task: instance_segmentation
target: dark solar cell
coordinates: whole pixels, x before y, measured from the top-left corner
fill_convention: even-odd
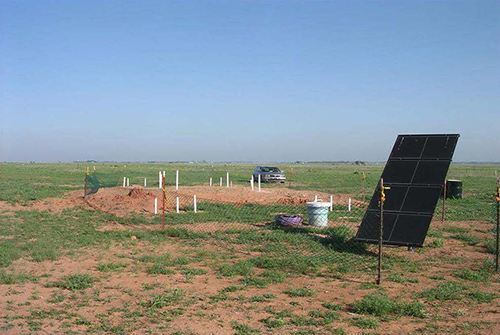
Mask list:
[[[380,213],[377,211],[367,211],[363,220],[363,223],[360,227],[357,234],[356,239],[363,242],[370,242],[375,243],[378,241],[379,231]],[[384,213],[384,232],[383,236],[384,242],[389,241],[389,237],[394,227],[395,222],[397,218],[397,214],[388,214]]]
[[[398,219],[394,227],[390,236],[389,242],[393,241],[400,245],[412,245],[419,246],[423,245],[432,217],[432,215],[421,215],[399,214]]]
[[[404,205],[401,209],[402,212],[429,213],[429,211],[433,211],[435,207],[441,192],[441,187],[435,186],[429,187],[410,187],[407,195],[404,201]]]
[[[415,174],[411,183],[412,184],[437,185],[443,185],[449,167],[450,161],[448,160],[438,160],[440,161],[433,160],[431,161],[421,160],[418,165]]]
[[[451,160],[458,138],[459,137],[438,137],[430,136],[427,141],[424,151],[422,155],[422,159],[444,159]]]
[[[418,161],[416,160],[392,160],[387,163],[383,173],[382,177],[386,183],[410,183],[413,177]]]
[[[398,158],[420,158],[425,144],[426,138],[419,136],[410,136],[404,137],[402,136],[398,138],[391,153],[391,157]]]

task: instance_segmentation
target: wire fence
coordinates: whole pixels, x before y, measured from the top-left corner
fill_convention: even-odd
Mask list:
[[[126,178],[118,189],[143,200],[141,213],[146,215],[149,223],[159,225],[173,236],[187,235],[209,241],[217,246],[247,255],[256,266],[264,269],[303,273],[321,269],[328,276],[350,278],[370,283],[382,278],[394,281],[410,281],[426,275],[441,265],[443,270],[458,271],[460,266],[476,270],[491,270],[498,254],[497,225],[498,198],[495,200],[496,181],[484,167],[451,169],[451,177],[463,180],[463,193],[456,197],[439,201],[423,249],[383,246],[383,257],[379,258],[381,249],[375,244],[360,243],[353,241],[372,197],[381,169],[361,171],[352,168],[344,173],[346,178],[338,178],[336,169],[316,171],[310,168],[288,173],[292,177],[283,183],[260,183],[252,176],[235,174],[227,170],[207,167],[186,179],[184,171],[168,171],[165,176],[161,169],[155,177],[134,176],[131,184]],[[374,230],[380,229],[380,222],[373,221],[370,226]],[[302,174],[311,172],[315,178],[308,180]]]

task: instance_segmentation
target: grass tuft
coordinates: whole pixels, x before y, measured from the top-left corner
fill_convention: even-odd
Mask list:
[[[307,288],[303,287],[305,288],[295,288],[284,291],[284,293],[288,295],[293,298],[294,297],[310,297],[316,295],[316,291],[312,289]]]
[[[52,282],[47,283],[46,287],[56,287],[70,290],[74,291],[83,290],[92,287],[94,282],[98,281],[97,278],[89,274],[75,274],[73,275],[67,276],[58,281]]]
[[[351,308],[354,313],[371,315],[381,317],[389,315],[404,316],[410,316],[422,318],[425,317],[424,308],[424,304],[420,302],[398,302],[381,293],[376,293],[364,296],[361,300],[356,301],[352,304]]]
[[[99,263],[96,268],[98,271],[103,272],[115,272],[119,271],[124,268],[128,266],[128,264],[119,262],[108,262],[106,263]]]

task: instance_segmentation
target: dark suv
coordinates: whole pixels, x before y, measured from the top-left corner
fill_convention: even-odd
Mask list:
[[[259,174],[261,177],[261,181],[264,182],[279,182],[284,183],[286,180],[285,174],[278,168],[277,167],[265,166],[257,166],[254,170],[253,174],[255,182],[256,180],[257,182]]]

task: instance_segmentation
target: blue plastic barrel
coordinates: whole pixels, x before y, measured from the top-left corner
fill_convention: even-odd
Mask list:
[[[328,210],[330,206],[330,202],[307,202],[306,205],[308,213],[309,221],[309,225],[314,226],[328,226]]]

